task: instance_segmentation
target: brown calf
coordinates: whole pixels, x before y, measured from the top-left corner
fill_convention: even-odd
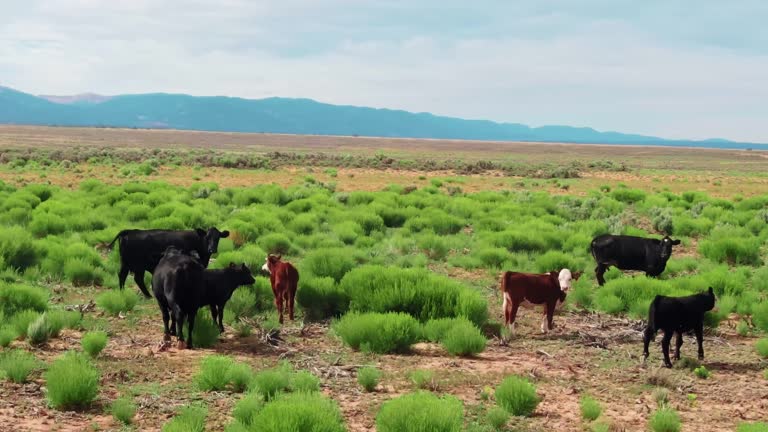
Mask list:
[[[295,267],[289,262],[281,262],[281,255],[268,255],[262,270],[269,272],[271,284],[279,317],[279,322],[282,324],[284,320],[283,318],[284,302],[287,303],[288,312],[290,320],[294,321],[294,304],[295,296],[299,279],[299,274]]]
[[[560,271],[554,271],[544,274],[532,274],[506,271],[502,276],[501,287],[503,298],[503,305],[505,317],[505,323],[511,332],[514,332],[514,325],[519,306],[526,304],[544,305],[544,319],[540,329],[545,333],[554,328],[553,317],[558,302],[563,303],[566,297],[566,293],[571,286],[571,281],[580,278],[581,272],[571,273],[567,268]]]

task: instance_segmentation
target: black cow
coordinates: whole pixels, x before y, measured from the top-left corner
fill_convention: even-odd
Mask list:
[[[150,295],[144,282],[144,271],[152,273],[168,247],[173,246],[180,250],[197,252],[203,267],[207,267],[211,256],[217,252],[219,240],[229,236],[229,231],[220,231],[213,226],[207,232],[201,229],[184,231],[162,230],[121,230],[107,248],[111,248],[118,239],[120,240],[120,254],[121,266],[119,272],[119,286],[122,290],[129,272],[134,273],[134,279],[144,295],[149,299]]]
[[[164,327],[164,334],[168,337],[175,333],[179,341],[183,343],[183,326],[185,317],[188,321],[187,349],[193,349],[192,336],[196,314],[203,300],[205,288],[204,276],[205,268],[197,259],[173,247],[169,247],[162,256],[153,274],[152,281],[152,289],[163,317]],[[169,327],[170,314],[173,314],[173,321],[174,333]]]
[[[713,309],[715,304],[715,296],[711,286],[707,292],[684,297],[669,297],[657,295],[651,304],[649,310],[648,324],[644,332],[644,362],[649,355],[648,348],[649,344],[655,337],[656,333],[660,330],[664,331],[662,346],[665,366],[669,368],[672,364],[669,357],[669,347],[672,336],[676,333],[676,345],[675,360],[680,360],[680,349],[682,345],[682,333],[693,330],[697,339],[699,360],[704,360],[703,339],[703,326],[704,314],[708,311]]]
[[[610,266],[614,266],[622,270],[633,270],[644,271],[647,276],[659,276],[664,270],[672,252],[672,246],[680,244],[680,240],[674,240],[667,236],[660,240],[640,237],[619,235],[606,235],[595,236],[591,244],[591,252],[597,263],[595,271],[598,282],[601,287],[605,282],[603,275]]]
[[[250,285],[256,282],[250,270],[244,263],[238,266],[233,263],[223,269],[208,269],[204,271],[205,292],[201,306],[209,305],[214,323],[217,323],[221,332],[225,331],[222,323],[224,307],[238,286]]]

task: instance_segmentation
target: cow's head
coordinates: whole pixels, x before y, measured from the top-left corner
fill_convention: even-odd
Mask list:
[[[210,227],[207,232],[204,230],[199,228],[195,230],[199,236],[203,239],[205,246],[205,251],[210,255],[217,253],[219,241],[221,238],[225,238],[229,236],[229,231],[220,231],[215,227]]]
[[[262,267],[262,271],[271,274],[272,270],[281,260],[281,255],[274,255],[270,254],[265,258],[265,263]]]
[[[228,269],[235,275],[237,284],[238,286],[243,285],[252,285],[255,281],[249,268],[243,263],[239,265],[233,263],[229,263]]]
[[[582,273],[578,271],[572,273],[569,269],[565,268],[558,273],[558,280],[561,291],[566,292],[572,288],[572,282],[578,280]]]
[[[661,239],[660,244],[661,248],[660,255],[663,260],[667,260],[671,255],[672,251],[672,247],[681,243],[679,239],[674,240],[669,237],[670,236],[666,236]]]

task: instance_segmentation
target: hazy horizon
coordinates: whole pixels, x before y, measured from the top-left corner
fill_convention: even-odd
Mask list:
[[[402,1],[292,0],[278,3],[231,0],[220,2],[141,1],[104,3],[91,0],[33,0],[4,6],[0,22],[0,85],[36,95],[175,93],[208,96],[309,98],[325,103],[395,109],[534,126],[564,125],[680,139],[724,138],[735,141],[768,142],[768,31],[763,24],[768,16],[768,4],[750,0],[727,6],[715,1],[666,2],[590,1],[574,5],[564,0],[511,2],[491,1],[479,6],[456,1],[411,3]]]

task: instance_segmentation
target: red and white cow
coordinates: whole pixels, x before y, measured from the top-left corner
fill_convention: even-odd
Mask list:
[[[298,270],[290,263],[281,261],[281,255],[276,256],[271,254],[267,256],[266,261],[262,269],[270,274],[270,280],[281,325],[284,321],[283,316],[284,302],[287,306],[290,320],[294,321],[294,304],[299,278]]]
[[[554,271],[543,274],[534,274],[506,271],[502,276],[501,285],[505,322],[511,332],[514,332],[516,315],[520,306],[525,304],[544,305],[544,315],[541,330],[545,333],[554,328],[553,319],[555,309],[565,301],[567,291],[571,288],[572,281],[579,279],[581,272],[572,272],[568,269],[563,269],[559,271]]]

